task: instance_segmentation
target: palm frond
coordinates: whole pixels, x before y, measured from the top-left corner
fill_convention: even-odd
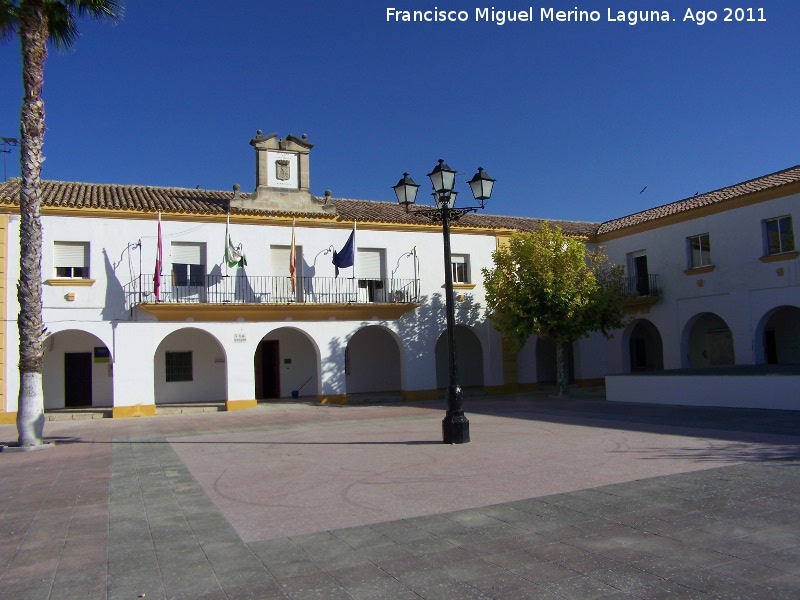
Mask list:
[[[0,0],[0,43],[6,42],[16,33],[18,20],[18,8],[15,3],[10,0]]]
[[[48,21],[49,41],[57,50],[62,51],[70,49],[74,46],[80,34],[78,30],[72,13],[69,9],[63,2],[55,1],[48,1],[45,6]]]
[[[122,18],[124,10],[122,2],[117,0],[63,0],[63,2],[71,11],[76,13],[80,17],[91,17],[98,20],[109,20],[115,22]]]

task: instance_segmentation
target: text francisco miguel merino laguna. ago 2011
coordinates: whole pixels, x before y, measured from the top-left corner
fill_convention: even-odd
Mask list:
[[[514,10],[506,10],[493,7],[476,7],[474,11],[450,9],[435,7],[429,10],[405,10],[401,8],[386,7],[386,21],[399,23],[432,22],[438,23],[483,22],[504,25],[508,23],[586,23],[611,22],[635,25],[642,23],[668,23],[675,22],[702,25],[710,23],[766,23],[765,9],[761,7],[749,7],[723,8],[718,11],[710,10],[701,10],[689,7],[674,14],[667,10],[621,10],[609,7],[604,10],[584,10],[577,7],[570,10],[558,10],[552,7],[542,7],[536,8],[531,6],[526,9]]]

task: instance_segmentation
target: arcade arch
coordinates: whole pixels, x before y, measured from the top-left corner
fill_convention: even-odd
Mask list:
[[[212,334],[196,328],[184,328],[173,332],[164,338],[156,349],[154,356],[154,398],[156,404],[203,402],[223,402],[227,400],[227,379],[226,356],[224,348]]]
[[[692,368],[700,368],[718,366],[735,365],[735,358],[733,336],[728,324],[715,313],[700,313],[688,321],[684,329],[682,344],[685,366]]]
[[[290,327],[281,327],[264,336],[258,345],[254,357],[255,383],[255,395],[256,399],[285,398],[299,396],[318,396],[320,387],[319,362],[319,352],[315,344],[303,331]]]
[[[477,387],[484,388],[483,354],[482,346],[479,337],[466,325],[456,325],[454,331],[459,385],[463,388],[473,388]],[[446,332],[442,332],[436,343],[435,351],[437,382],[437,389],[448,388],[449,384],[449,373],[447,339]]]
[[[113,403],[113,363],[110,351],[103,341],[93,334],[80,330],[66,330],[51,334],[44,342],[44,354],[42,368],[42,380],[45,409],[81,407],[111,407]]]

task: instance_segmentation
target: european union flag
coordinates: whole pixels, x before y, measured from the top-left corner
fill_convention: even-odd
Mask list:
[[[338,252],[334,250],[332,262],[335,266],[335,274],[338,278],[340,268],[345,268],[354,266],[355,260],[355,225],[348,240],[341,250]]]

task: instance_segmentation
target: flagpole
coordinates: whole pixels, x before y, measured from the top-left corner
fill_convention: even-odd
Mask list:
[[[356,230],[356,225],[358,221],[354,220],[353,231],[353,278],[356,279],[356,262],[357,253]]]
[[[158,211],[157,243],[156,260],[154,278],[154,296],[156,301],[160,301],[161,281],[161,272],[163,260],[162,235],[161,220],[161,211]],[[140,281],[141,279],[141,266],[140,268]],[[141,249],[140,251],[140,260],[141,258]]]
[[[230,239],[229,234],[229,211],[226,215],[226,225],[224,245],[224,260],[225,266],[226,288],[227,286],[228,268]]]
[[[296,294],[296,257],[295,234],[295,220],[293,217],[292,228],[291,240],[290,255],[290,263],[289,267],[290,271],[290,276],[293,294]]]

